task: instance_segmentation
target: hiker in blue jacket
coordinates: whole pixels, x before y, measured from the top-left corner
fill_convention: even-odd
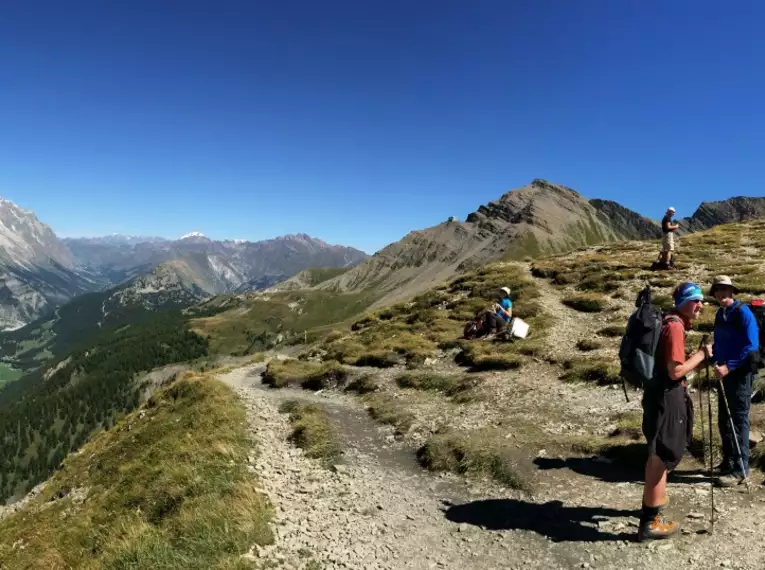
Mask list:
[[[735,434],[731,428],[731,423],[722,397],[718,397],[718,425],[723,446],[723,461],[718,467],[721,474],[717,481],[718,486],[729,487],[742,483],[749,472],[749,431],[750,427],[749,414],[753,382],[756,371],[759,346],[759,332],[757,322],[750,308],[734,298],[738,291],[729,276],[718,276],[713,279],[713,283],[710,293],[721,303],[715,319],[713,352],[716,361],[714,368],[716,376],[722,380],[722,388],[726,396],[735,428]],[[738,439],[741,455],[740,462],[733,437]]]

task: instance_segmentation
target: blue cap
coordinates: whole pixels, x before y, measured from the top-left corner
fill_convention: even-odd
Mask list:
[[[678,287],[674,294],[674,303],[676,308],[680,308],[685,303],[689,301],[702,301],[704,297],[703,293],[700,287],[694,283],[685,283]]]

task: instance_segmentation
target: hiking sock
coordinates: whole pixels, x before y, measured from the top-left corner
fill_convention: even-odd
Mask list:
[[[641,525],[648,523],[654,520],[656,516],[658,516],[660,512],[660,506],[650,507],[644,504],[643,504],[641,512],[640,521]]]

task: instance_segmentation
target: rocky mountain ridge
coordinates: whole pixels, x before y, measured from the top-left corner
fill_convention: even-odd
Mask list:
[[[437,226],[410,233],[401,240],[385,247],[368,260],[342,275],[319,284],[316,288],[341,291],[357,291],[373,287],[385,293],[374,306],[381,306],[410,296],[437,282],[443,281],[462,271],[479,266],[489,260],[501,258],[516,259],[572,250],[581,246],[625,240],[658,239],[661,235],[659,223],[610,200],[588,199],[571,188],[535,178],[530,184],[508,192],[497,200],[481,206],[467,216],[464,222],[452,218]],[[745,221],[765,216],[765,198],[751,197],[735,197],[727,200],[702,203],[693,215],[679,221],[683,232],[698,231],[727,223]]]
[[[720,201],[702,202],[692,216],[680,220],[681,229],[687,232],[694,232],[709,229],[715,226],[728,223],[739,222],[765,217],[765,197],[748,197],[739,196]]]
[[[373,287],[387,292],[376,305],[381,305],[407,297],[436,282],[443,281],[464,270],[477,267],[490,260],[503,257],[517,259],[541,254],[565,251],[586,245],[632,239],[653,239],[659,237],[660,229],[657,223],[614,202],[602,200],[589,200],[570,188],[536,178],[528,185],[508,192],[497,200],[481,206],[463,221],[452,219],[436,226],[410,233],[401,240],[386,247],[365,262],[342,275],[317,286],[322,289],[353,291]]]

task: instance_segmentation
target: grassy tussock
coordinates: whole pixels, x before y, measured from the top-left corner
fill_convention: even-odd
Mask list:
[[[567,306],[578,311],[591,313],[604,311],[608,306],[608,298],[598,293],[582,293],[578,294],[569,295],[563,298],[562,303]]]
[[[639,472],[644,468],[648,456],[646,442],[617,438],[579,437],[581,438],[573,438],[567,442],[567,448],[576,453],[605,457],[623,466]]]
[[[619,338],[623,336],[626,332],[626,325],[609,325],[597,331],[598,335],[610,338]]]
[[[375,392],[379,390],[379,386],[375,380],[373,375],[368,374],[364,374],[351,382],[346,386],[345,391],[354,392],[360,395],[363,395]]]
[[[427,391],[432,391],[439,392],[459,403],[464,403],[475,400],[477,396],[476,389],[480,383],[480,380],[474,376],[464,376],[449,374],[443,374],[432,372],[422,372],[418,373],[406,373],[396,378],[396,382],[399,387]]]
[[[595,339],[584,338],[578,341],[576,345],[579,350],[585,352],[591,351],[599,349],[603,347],[603,343]]]
[[[666,311],[670,310],[674,307],[674,303],[673,298],[669,295],[652,295],[652,305],[655,307],[660,308]]]
[[[589,359],[582,359],[567,361],[564,365],[565,371],[560,380],[568,382],[594,382],[600,385],[621,384],[621,379],[619,373],[619,366],[611,360]]]
[[[317,363],[308,361],[292,360],[281,361],[275,360],[269,363],[262,376],[263,383],[274,388],[281,388],[298,385],[306,389],[315,390],[325,389],[342,385],[347,378],[347,372],[342,366],[335,362]]]
[[[462,351],[456,356],[456,362],[461,365],[469,367],[472,372],[503,370],[511,370],[520,368],[526,360],[519,355],[517,350],[511,343],[501,342],[492,343],[486,342],[475,342],[464,345]]]
[[[611,434],[612,437],[625,437],[634,440],[640,440],[643,438],[642,427],[642,412],[632,411],[621,413],[616,420],[616,427]]]
[[[432,471],[441,471],[490,477],[502,484],[512,488],[529,491],[531,487],[530,482],[520,474],[510,445],[500,434],[481,431],[469,434],[449,432],[432,435],[418,451],[418,461],[426,468]]]
[[[649,280],[649,285],[653,288],[672,288],[677,285],[676,281],[666,278],[654,278]]]
[[[279,411],[288,414],[293,430],[289,437],[290,441],[297,447],[304,450],[306,456],[315,459],[319,459],[329,466],[341,456],[341,450],[334,428],[327,414],[320,407],[310,404],[301,403],[295,400],[289,400],[282,404]]]
[[[715,318],[718,307],[715,305],[707,305],[703,307],[701,314],[694,322],[693,325],[694,330],[701,332],[713,332]]]
[[[247,436],[245,412],[229,388],[209,378],[197,377],[178,381],[153,396],[145,408],[126,417],[109,431],[101,432],[76,455],[70,456],[39,498],[0,523],[0,559],[6,568],[63,570],[71,568],[123,570],[145,568],[204,570],[212,568],[241,568],[241,557],[253,544],[266,545],[273,541],[268,522],[272,512],[245,467],[250,446]],[[87,489],[86,501],[74,501],[75,492],[59,498],[73,489]]]
[[[397,432],[403,434],[409,431],[415,419],[414,415],[398,400],[387,394],[379,393],[375,393],[365,398],[368,412],[372,418],[382,423],[394,426]]]

